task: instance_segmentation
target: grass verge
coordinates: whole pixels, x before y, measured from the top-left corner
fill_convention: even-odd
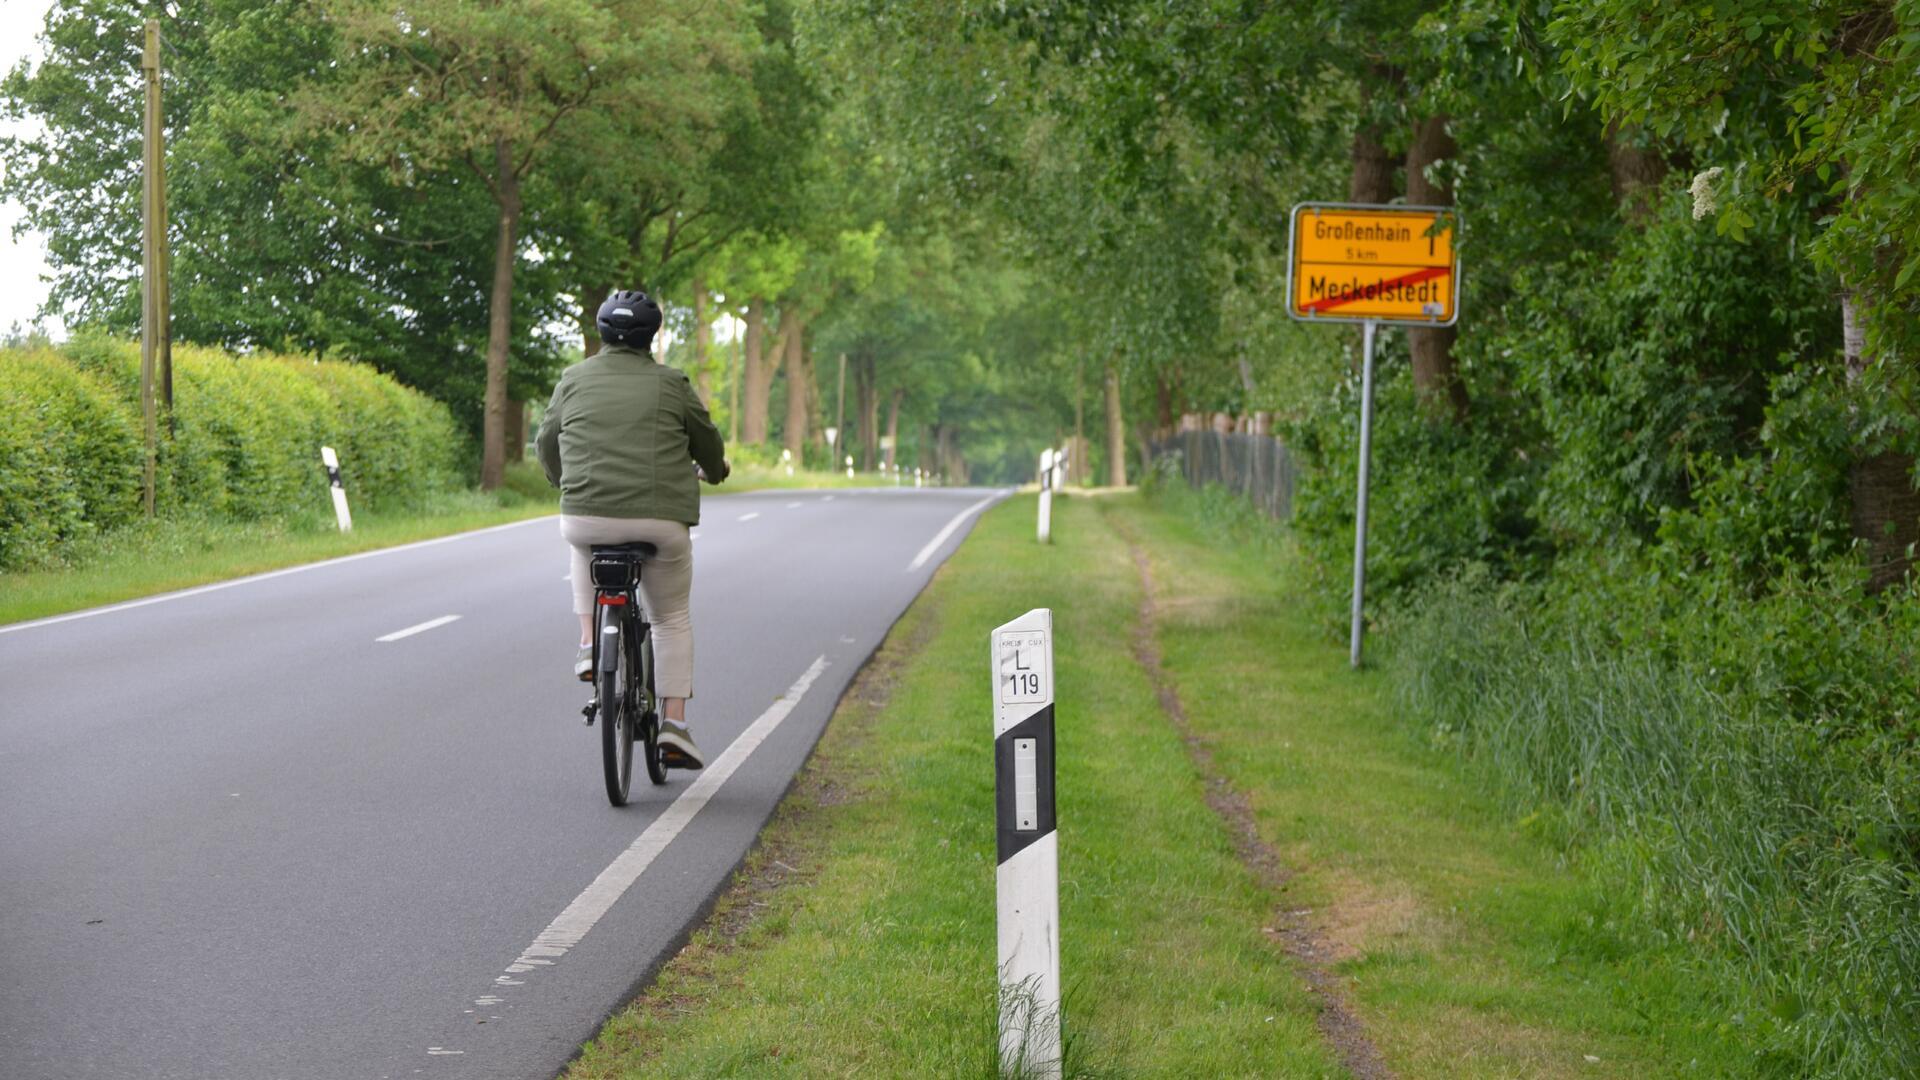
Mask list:
[[[1031,542],[1032,501],[1019,498],[986,515],[848,692],[813,758],[712,917],[645,993],[584,1048],[568,1080],[637,1076],[994,1075],[992,778],[986,632],[1032,605],[1056,610],[1065,1017],[1069,1076],[1340,1076],[1353,1059],[1316,1028],[1335,989],[1391,1074],[1410,1077],[1727,1075],[1741,1071],[1738,1048],[1660,956],[1624,949],[1586,877],[1473,783],[1458,761],[1408,736],[1378,675],[1346,672],[1343,652],[1322,637],[1295,586],[1284,545],[1230,545],[1132,495],[1056,502],[1053,547]],[[1147,637],[1159,654],[1157,686],[1134,656],[1144,597],[1134,551],[1146,553],[1155,590]],[[1216,813],[1223,791],[1249,812],[1261,845],[1285,865],[1251,868],[1237,824]],[[1155,697],[1163,687],[1180,697],[1189,731],[1205,751],[1190,754]]]
[[[1454,755],[1426,744],[1396,712],[1385,676],[1347,671],[1344,648],[1329,643],[1312,613],[1296,560],[1284,541],[1230,544],[1207,514],[1157,512],[1142,503],[1113,503],[1108,512],[1148,553],[1156,583],[1156,641],[1197,736],[1207,744],[1224,779],[1247,798],[1262,835],[1293,870],[1284,902],[1330,944],[1331,961],[1388,1065],[1399,1075],[1424,1077],[1745,1075],[1753,1065],[1723,1016],[1707,1005],[1678,953],[1630,941],[1597,881],[1534,819],[1516,816]]]
[[[711,920],[633,1006],[612,1019],[570,1070],[573,1079],[634,1076],[995,1076],[994,840],[987,634],[991,628],[1036,605],[1056,609],[1063,944],[1068,1075],[1321,1076],[1338,1070],[1314,1029],[1315,1005],[1284,957],[1259,931],[1271,904],[1206,803],[1201,783],[1128,648],[1139,592],[1126,547],[1086,498],[1056,502],[1054,547],[1031,542],[1032,500],[1018,499],[988,514],[916,603],[847,697],[788,801]]]

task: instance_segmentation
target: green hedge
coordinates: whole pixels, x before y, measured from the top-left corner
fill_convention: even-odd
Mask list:
[[[256,519],[324,511],[330,506],[318,447],[331,444],[341,455],[342,473],[356,510],[406,508],[460,484],[466,445],[445,406],[362,364],[262,355],[242,357],[189,345],[174,349],[175,406],[170,436],[162,435],[156,488],[161,513]],[[139,515],[142,474],[137,345],[87,336],[60,348],[0,349],[0,569],[15,569],[58,559],[68,545]]]

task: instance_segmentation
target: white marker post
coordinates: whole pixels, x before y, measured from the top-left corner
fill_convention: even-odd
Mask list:
[[[1054,451],[1050,449],[1042,450],[1040,461],[1040,488],[1038,500],[1038,514],[1037,535],[1040,543],[1050,543],[1050,516],[1054,469],[1053,465]]]
[[[994,684],[997,850],[997,920],[999,988],[999,1050],[1002,1075],[1057,1079],[1061,1074],[1059,925],[1056,814],[1052,622],[1050,609],[1035,609],[993,631],[991,652]]]
[[[854,460],[852,455],[846,455],[845,460],[846,474],[849,479],[853,479],[855,475]]]
[[[792,454],[790,449],[782,449],[782,460],[785,465],[786,474],[789,476],[794,476],[794,467],[792,463]]]
[[[352,521],[340,472],[338,459],[335,449],[324,445],[321,449],[321,457],[330,481],[332,502],[335,508],[339,531],[346,532],[351,531]]]

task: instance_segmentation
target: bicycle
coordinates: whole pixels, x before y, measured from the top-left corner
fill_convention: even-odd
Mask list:
[[[640,611],[638,588],[644,562],[658,554],[655,545],[637,542],[617,545],[596,545],[591,548],[590,572],[595,591],[596,631],[593,642],[594,695],[583,711],[588,727],[599,720],[606,792],[613,807],[628,803],[634,743],[640,743],[647,774],[654,785],[666,783],[666,770],[658,742],[659,718],[650,627]]]

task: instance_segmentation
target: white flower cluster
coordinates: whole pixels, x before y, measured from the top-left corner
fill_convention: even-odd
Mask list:
[[[1716,196],[1714,186],[1724,170],[1720,167],[1713,167],[1697,174],[1693,177],[1690,187],[1693,203],[1692,217],[1700,221],[1716,210]]]

